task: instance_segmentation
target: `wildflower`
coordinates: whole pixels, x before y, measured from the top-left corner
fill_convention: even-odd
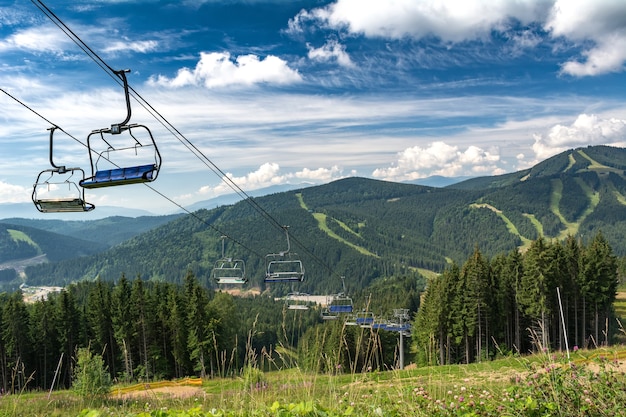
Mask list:
[[[575,352],[579,350],[579,348],[576,344],[573,348],[574,353]]]

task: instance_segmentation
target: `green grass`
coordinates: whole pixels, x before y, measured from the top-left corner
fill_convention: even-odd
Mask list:
[[[90,399],[80,398],[70,391],[54,391],[48,400],[48,393],[42,392],[7,395],[0,398],[0,416],[117,416],[140,417],[271,416],[488,416],[581,416],[624,415],[623,405],[626,400],[626,379],[623,372],[623,363],[626,358],[626,347],[571,352],[569,361],[564,353],[545,353],[526,357],[512,356],[497,360],[467,365],[449,365],[357,374],[312,374],[296,368],[263,373],[257,372],[264,382],[259,387],[246,385],[243,377],[206,379],[192,396],[174,397],[149,389],[137,392],[141,397],[121,397],[113,395],[107,398]]]

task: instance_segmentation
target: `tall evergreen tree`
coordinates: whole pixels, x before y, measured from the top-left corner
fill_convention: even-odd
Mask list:
[[[10,295],[3,306],[2,313],[2,340],[4,348],[5,358],[4,362],[10,377],[9,392],[16,392],[23,388],[26,384],[32,371],[31,356],[31,351],[32,343],[29,332],[29,315],[20,290]]]
[[[540,237],[531,244],[524,257],[523,272],[518,299],[521,308],[523,312],[534,325],[534,331],[537,338],[536,342],[542,345],[541,347],[547,348],[549,343],[548,338],[549,331],[548,326],[551,306],[548,303],[548,292],[551,287],[554,288],[549,281],[548,268],[548,246],[544,238]]]
[[[124,366],[124,378],[129,381],[134,378],[133,370],[134,366],[131,345],[133,338],[133,319],[131,299],[131,284],[123,273],[112,292],[112,300],[111,304],[112,310],[112,315],[111,313],[114,334],[118,347],[119,345],[121,359]]]
[[[60,381],[65,388],[71,386],[71,376],[72,359],[78,346],[82,346],[84,341],[81,338],[80,330],[83,319],[81,311],[76,304],[73,294],[64,289],[57,295],[55,321],[57,328],[57,332],[59,339],[59,344],[63,357],[62,371]]]
[[[112,310],[112,292],[110,286],[98,277],[95,283],[88,294],[86,309],[86,318],[94,338],[91,342],[91,347],[96,354],[103,354],[105,359],[105,365],[110,371],[112,375],[116,375],[116,364],[117,346],[113,329]]]
[[[581,270],[583,284],[587,290],[587,301],[593,312],[593,319],[594,339],[596,344],[607,344],[609,340],[609,323],[612,313],[611,309],[616,296],[616,292],[618,283],[617,268],[617,259],[613,254],[610,246],[602,234],[598,233],[589,244],[583,254],[582,271]]]
[[[32,344],[36,347],[35,352],[35,363],[38,371],[35,375],[39,387],[49,388],[53,381],[56,368],[60,358],[60,354],[61,350],[58,342],[59,340],[57,327],[54,320],[56,315],[54,298],[40,299],[32,305],[30,309],[30,329]]]
[[[461,299],[461,314],[459,321],[462,328],[466,363],[468,363],[473,360],[471,341],[475,341],[475,346],[474,351],[480,361],[483,351],[483,346],[487,340],[489,312],[486,299],[489,288],[490,275],[489,266],[487,261],[476,247],[473,253],[466,263],[462,267],[460,276],[458,297]]]

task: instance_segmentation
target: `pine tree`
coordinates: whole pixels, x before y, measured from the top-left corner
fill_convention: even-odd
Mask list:
[[[131,285],[123,273],[112,293],[112,313],[111,315],[115,339],[120,349],[121,360],[124,364],[125,374],[125,379],[129,381],[134,379],[133,367],[134,369],[131,345],[133,338],[133,321],[131,298]]]
[[[538,324],[534,331],[538,338],[537,342],[541,344],[541,347],[547,348],[549,343],[548,338],[549,331],[548,324],[551,311],[548,302],[548,292],[551,287],[554,288],[549,281],[548,268],[548,246],[545,241],[541,236],[531,244],[524,257],[523,268],[523,272],[518,299],[523,312],[531,322]]]
[[[80,329],[83,318],[72,293],[64,289],[59,293],[55,304],[56,308],[55,320],[61,353],[63,353],[64,363],[62,367],[63,371],[61,380],[63,386],[69,387],[71,383],[71,359],[76,349],[83,341],[81,340]]]
[[[117,346],[114,334],[112,316],[112,298],[111,287],[104,282],[98,277],[94,286],[88,294],[86,309],[86,318],[94,338],[90,344],[93,350],[104,354],[106,367],[116,376],[116,371],[115,360],[117,352]]]
[[[613,254],[611,248],[601,233],[598,233],[590,243],[584,252],[583,257],[582,280],[587,291],[587,301],[594,314],[593,319],[595,342],[597,344],[607,344],[609,335],[608,323],[610,318],[612,305],[616,297],[616,292],[618,283],[617,268],[617,262],[616,258]],[[602,341],[600,338],[600,326],[604,327]]]

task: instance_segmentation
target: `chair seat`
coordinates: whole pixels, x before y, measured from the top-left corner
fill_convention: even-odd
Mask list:
[[[93,188],[131,184],[147,182],[152,181],[154,177],[154,173],[157,169],[156,164],[145,165],[97,171],[93,177],[81,180],[79,184],[85,188]]]

